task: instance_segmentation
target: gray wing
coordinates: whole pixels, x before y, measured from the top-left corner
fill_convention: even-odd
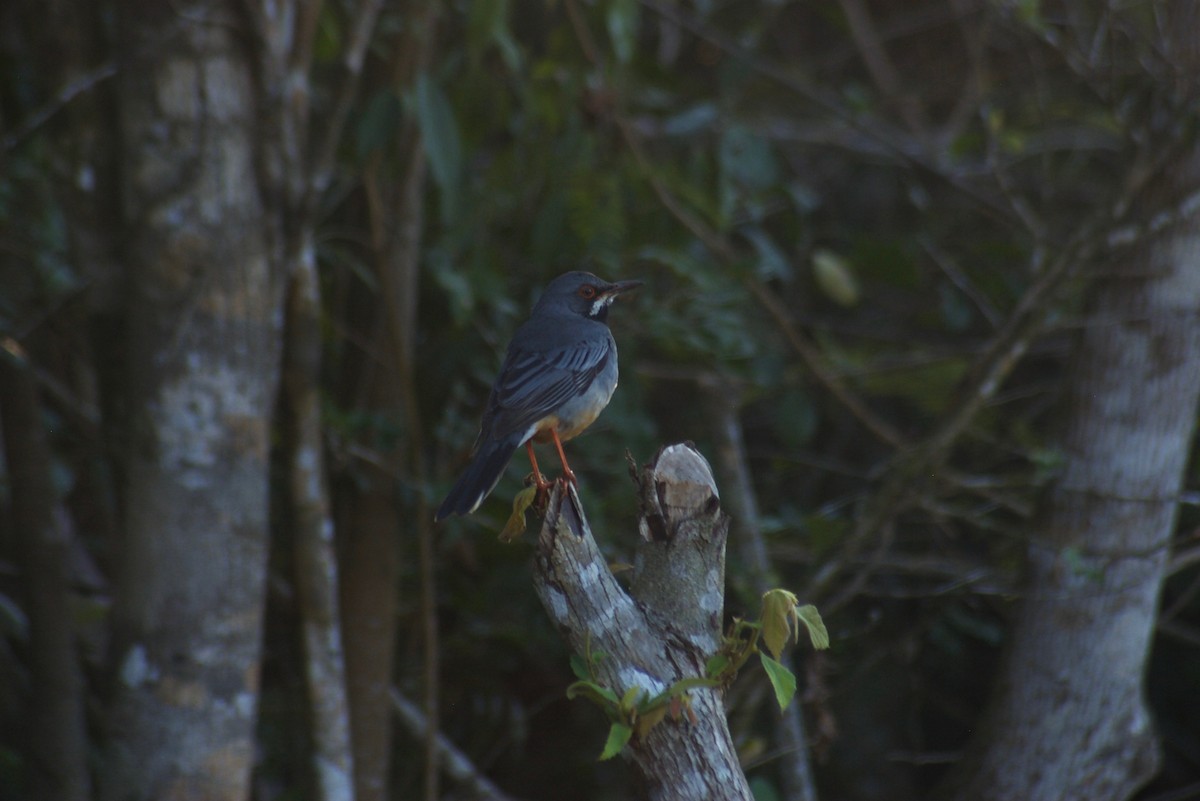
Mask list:
[[[481,429],[481,438],[503,438],[524,430],[558,409],[566,402],[584,393],[612,358],[611,336],[601,336],[587,339],[562,348],[543,351],[511,349],[507,355],[491,395]]]

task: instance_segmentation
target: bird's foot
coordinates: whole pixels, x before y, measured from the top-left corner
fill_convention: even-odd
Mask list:
[[[565,482],[568,482],[577,488],[579,487],[578,479],[573,471],[568,467],[564,467],[564,471],[561,480]]]
[[[533,472],[526,476],[523,482],[525,486],[536,486],[539,495],[548,492],[552,484],[544,475],[539,472]]]

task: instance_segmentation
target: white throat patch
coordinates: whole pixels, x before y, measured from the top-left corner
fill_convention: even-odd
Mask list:
[[[594,317],[598,315],[602,309],[610,305],[615,300],[616,294],[609,294],[607,295],[602,295],[592,302],[588,315],[590,317]]]

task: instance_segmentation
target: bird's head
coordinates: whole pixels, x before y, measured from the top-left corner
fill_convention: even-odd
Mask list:
[[[605,323],[609,306],[621,294],[641,286],[643,282],[635,280],[608,282],[588,272],[577,271],[563,274],[552,281],[534,307],[534,311],[565,311],[582,316]]]

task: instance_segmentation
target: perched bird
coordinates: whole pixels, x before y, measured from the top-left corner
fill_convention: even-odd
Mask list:
[[[569,272],[552,281],[534,307],[528,320],[515,332],[487,403],[471,461],[436,512],[435,522],[452,514],[471,514],[495,487],[516,449],[525,444],[538,487],[549,486],[541,479],[532,443],[553,441],[562,464],[565,479],[576,482],[560,444],[585,430],[608,404],[618,383],[617,348],[606,322],[610,304],[621,294],[642,285],[640,281],[607,282],[587,272]]]

